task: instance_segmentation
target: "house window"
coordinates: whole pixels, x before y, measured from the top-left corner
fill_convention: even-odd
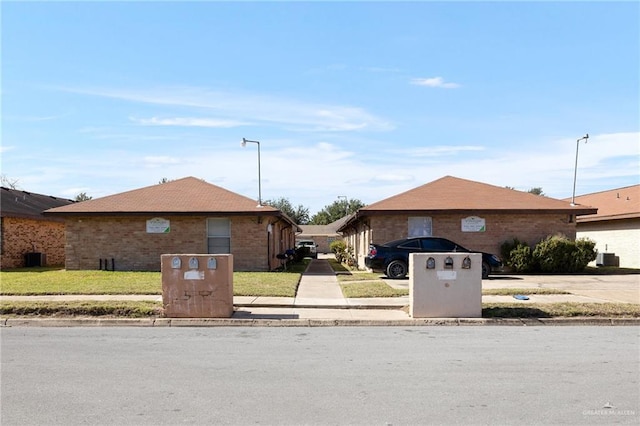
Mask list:
[[[207,218],[207,234],[208,254],[230,254],[230,239],[231,235],[230,230],[230,220],[227,218]]]
[[[408,217],[408,237],[432,236],[432,217]]]

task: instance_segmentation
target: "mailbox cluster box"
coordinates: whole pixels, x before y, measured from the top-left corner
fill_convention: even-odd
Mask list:
[[[482,255],[478,253],[414,253],[409,256],[410,296],[410,315],[415,318],[473,318],[482,317]]]
[[[233,255],[172,254],[161,255],[161,267],[164,309],[166,317],[187,318],[230,318],[233,314]]]

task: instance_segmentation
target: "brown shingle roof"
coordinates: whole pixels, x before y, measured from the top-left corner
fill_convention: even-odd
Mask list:
[[[572,207],[568,202],[547,197],[450,176],[446,176],[437,180],[377,202],[360,209],[359,213],[366,214],[419,211],[467,211],[471,210],[512,212],[519,211],[559,211],[576,214],[592,214],[596,212],[595,208],[587,206],[578,206]]]
[[[256,214],[265,213],[280,215],[280,210],[269,206],[258,207],[256,201],[193,177],[187,177],[181,179],[100,198],[85,201],[62,207],[47,210],[45,214],[65,215],[76,214],[127,214],[168,213],[181,214],[214,213]]]
[[[610,220],[636,218],[640,217],[640,184],[626,187],[579,196],[575,198],[576,204],[592,205],[598,208],[597,214],[592,214],[580,217],[577,222],[590,222],[604,220]]]
[[[20,190],[1,187],[0,211],[1,217],[16,217],[36,219],[44,219],[42,212],[48,209],[56,207],[68,205],[75,202],[73,200],[38,194]]]
[[[345,223],[350,216],[346,216],[326,225],[298,225],[302,232],[299,236],[302,237],[308,235],[315,235],[330,236],[339,235],[337,230]]]

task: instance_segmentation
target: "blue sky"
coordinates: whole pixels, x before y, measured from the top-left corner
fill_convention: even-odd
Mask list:
[[[260,141],[262,199],[285,198],[309,208],[312,214],[346,195],[369,204],[448,175],[526,191],[539,186],[551,198],[571,198],[577,139],[588,133],[588,143],[580,142],[576,195],[639,184],[640,180],[640,59],[639,4],[635,2],[128,2],[2,2],[2,174],[26,191],[73,198],[82,191],[96,198],[158,183],[163,178],[197,177],[253,199],[258,199],[257,145],[240,146],[241,138]]]

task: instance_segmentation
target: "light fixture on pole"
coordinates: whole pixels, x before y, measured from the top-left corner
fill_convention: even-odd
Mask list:
[[[258,184],[259,190],[258,203],[258,207],[262,207],[261,188],[261,173],[260,166],[261,168],[260,153],[260,142],[258,141],[248,140],[244,138],[242,138],[241,147],[245,147],[247,143],[253,143],[257,144],[258,150]]]
[[[577,173],[578,155],[579,141],[584,140],[586,144],[590,135],[586,134],[582,137],[576,140],[576,154],[574,172],[573,190],[571,206],[575,206],[575,193],[576,183]]]
[[[348,200],[347,196],[341,195],[337,196],[338,199],[344,198],[345,208],[345,216],[349,215],[348,214]]]

